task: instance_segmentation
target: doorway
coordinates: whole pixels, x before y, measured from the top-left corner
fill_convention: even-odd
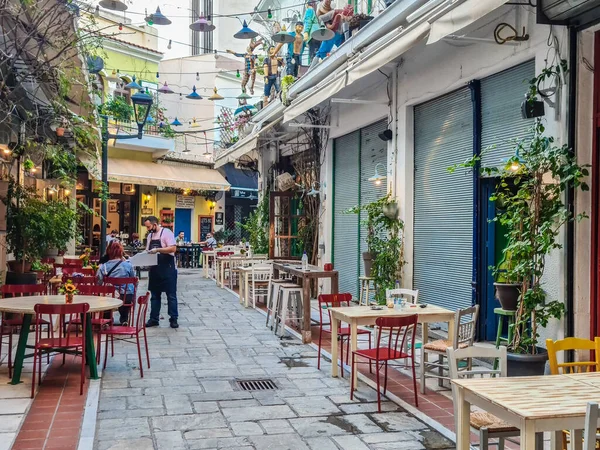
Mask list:
[[[191,241],[191,227],[192,209],[175,208],[174,227],[174,232],[176,236],[182,231],[184,232],[184,238],[186,242]]]

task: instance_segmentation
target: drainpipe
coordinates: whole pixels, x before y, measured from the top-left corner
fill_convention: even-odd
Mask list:
[[[398,190],[397,186],[399,182],[398,163],[398,132],[399,128],[398,123],[398,88],[399,70],[400,64],[397,64],[394,68],[391,79],[392,86],[391,93],[391,124],[393,132],[392,141],[392,166],[391,168],[393,172],[392,183],[392,195],[395,200]]]

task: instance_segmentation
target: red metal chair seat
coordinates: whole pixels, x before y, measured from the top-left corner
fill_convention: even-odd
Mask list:
[[[365,358],[372,359],[378,359],[381,361],[386,361],[400,359],[408,358],[411,356],[409,354],[404,352],[393,349],[382,347],[383,348],[363,349],[353,352],[357,355]]]
[[[44,338],[39,340],[37,346],[42,349],[51,349],[59,347],[63,348],[67,348],[80,347],[84,344],[84,337],[70,337],[68,343],[69,344],[65,344],[65,338]]]

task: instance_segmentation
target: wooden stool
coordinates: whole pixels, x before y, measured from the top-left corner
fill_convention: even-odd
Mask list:
[[[508,344],[512,341],[513,331],[513,327],[515,320],[516,311],[504,310],[502,307],[494,309],[494,313],[499,316],[496,341],[495,343],[497,349],[504,342]],[[508,333],[507,338],[502,337],[502,332],[504,325],[504,321],[505,317],[508,317]]]
[[[364,276],[359,277],[360,284],[360,288],[359,305],[363,305],[368,306],[370,303],[369,297],[370,289],[370,283],[373,282],[373,278]],[[373,290],[375,290],[375,287],[373,283]]]
[[[303,301],[303,290],[301,286],[290,284],[279,284],[279,292],[275,309],[274,318],[274,333],[278,334],[278,327],[281,326],[279,334],[282,338],[285,334],[285,328],[287,319],[297,321],[299,325],[302,323]]]

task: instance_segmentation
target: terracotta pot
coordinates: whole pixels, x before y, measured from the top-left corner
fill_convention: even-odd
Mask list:
[[[56,130],[56,134],[59,138],[60,137],[64,136],[65,130],[65,128],[61,127],[57,127]]]
[[[517,311],[518,303],[520,295],[520,290],[521,284],[505,283],[494,283],[496,290],[496,298],[498,298],[503,309],[509,311]]]

